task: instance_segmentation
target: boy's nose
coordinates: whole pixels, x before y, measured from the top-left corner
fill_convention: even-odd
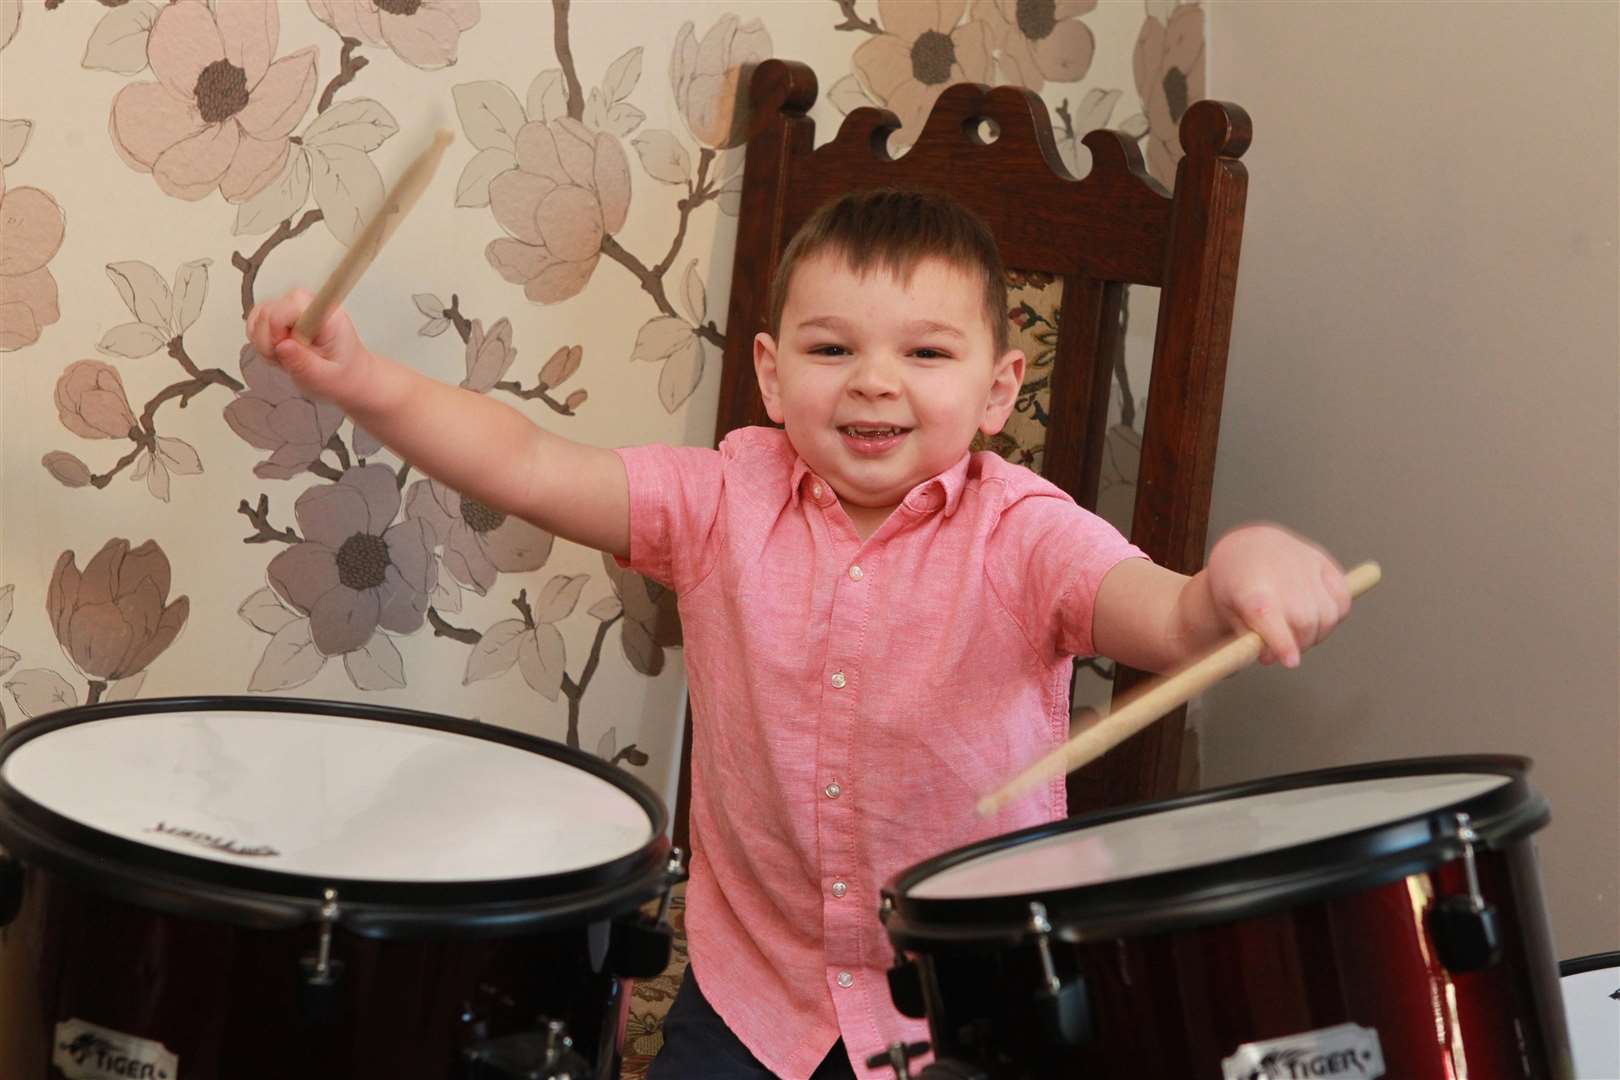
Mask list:
[[[869,356],[861,358],[852,371],[849,386],[851,392],[861,396],[872,397],[893,396],[898,390],[898,369],[891,357]]]

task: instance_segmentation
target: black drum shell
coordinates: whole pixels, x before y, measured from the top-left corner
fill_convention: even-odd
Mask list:
[[[904,871],[885,889],[889,935],[917,964],[936,1053],[1000,1080],[1060,1076],[1131,1077],[1135,1080],[1221,1080],[1223,1060],[1239,1047],[1352,1023],[1377,1030],[1390,1077],[1445,1080],[1461,1076],[1564,1078],[1572,1075],[1561,1001],[1531,834],[1548,820],[1545,804],[1525,784],[1523,759],[1472,757],[1396,762],[1283,777],[1076,819],[983,842]],[[1467,895],[1467,880],[1453,824],[1437,813],[1428,830],[1398,829],[1348,838],[1337,853],[1362,852],[1354,865],[1313,865],[1311,853],[1299,850],[1241,868],[1216,863],[1169,882],[1148,880],[1000,898],[981,904],[976,929],[972,902],[910,899],[904,890],[942,867],[1002,844],[1182,805],[1296,786],[1422,772],[1500,772],[1515,779],[1493,799],[1473,800],[1485,840],[1475,856],[1483,894],[1496,911],[1504,943],[1499,960],[1481,971],[1451,972],[1440,961],[1427,915],[1436,898]],[[1053,928],[1048,944],[1061,982],[1083,981],[1093,1034],[1075,1045],[1059,1045],[1039,1021],[1044,969],[1032,935],[1015,921],[1032,900],[1046,904]]]

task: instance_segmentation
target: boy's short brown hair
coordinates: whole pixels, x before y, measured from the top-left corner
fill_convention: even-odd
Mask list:
[[[793,272],[806,260],[821,253],[843,258],[858,275],[878,266],[904,282],[921,259],[937,257],[981,280],[985,314],[998,358],[1009,349],[1006,277],[997,242],[982,218],[946,195],[913,190],[877,189],[846,194],[819,207],[794,235],[780,259],[771,289],[769,325],[773,334],[780,336],[780,323]]]

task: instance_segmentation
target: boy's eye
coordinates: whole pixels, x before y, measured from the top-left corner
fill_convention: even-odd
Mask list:
[[[922,347],[913,350],[913,354],[919,358],[926,359],[944,359],[948,358],[949,354],[939,349],[928,347]]]
[[[848,355],[848,350],[842,346],[829,344],[814,347],[810,351],[811,355],[834,356]]]

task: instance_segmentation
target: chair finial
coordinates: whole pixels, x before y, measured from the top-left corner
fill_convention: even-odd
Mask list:
[[[1182,117],[1179,127],[1181,147],[1190,155],[1199,154],[1212,157],[1239,158],[1246,151],[1252,138],[1252,122],[1246,111],[1236,104],[1210,99],[1194,102]]]
[[[759,115],[767,110],[801,116],[813,106],[818,94],[818,82],[813,69],[803,63],[772,58],[762,61],[753,72],[749,84],[749,90],[752,107]]]

